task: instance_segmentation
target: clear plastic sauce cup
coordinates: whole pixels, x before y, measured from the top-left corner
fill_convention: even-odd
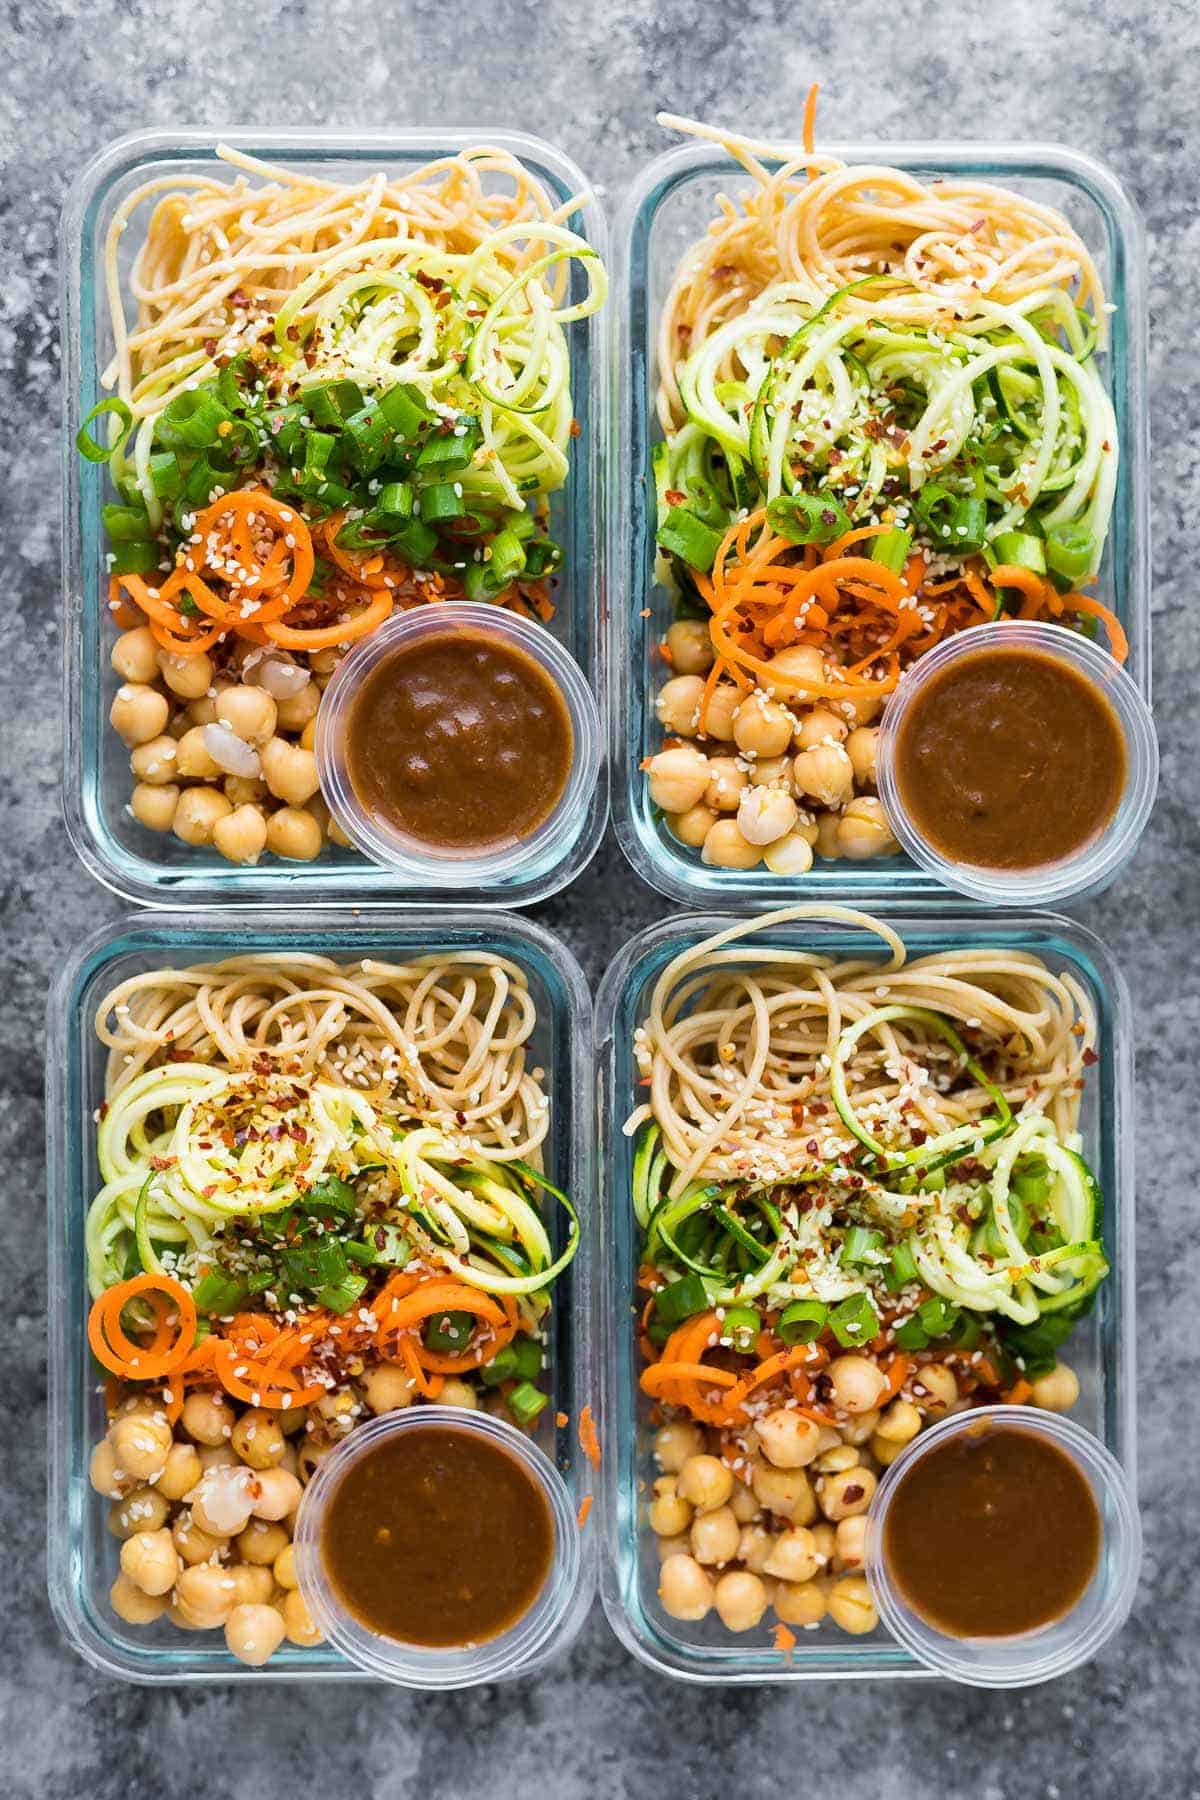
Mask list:
[[[577,662],[544,628],[483,602],[430,605],[394,616],[345,656],[324,694],[318,714],[315,749],[322,795],[354,846],[375,862],[428,883],[432,875],[441,887],[473,891],[526,872],[551,870],[568,856],[585,824],[600,768],[602,731],[597,703]],[[457,634],[509,645],[530,657],[554,683],[569,714],[572,736],[572,760],[564,790],[547,818],[532,833],[512,844],[466,853],[421,844],[363,805],[351,782],[345,750],[350,710],[368,675],[384,660],[424,640]]]
[[[940,643],[907,671],[885,707],[877,742],[878,791],[895,834],[914,861],[945,884],[977,900],[995,904],[1044,904],[1100,890],[1133,854],[1153,806],[1160,762],[1151,710],[1134,681],[1103,647],[1061,625],[1011,620],[976,626]],[[1114,815],[1096,837],[1061,859],[1025,869],[996,869],[957,861],[941,852],[912,822],[901,795],[895,767],[900,733],[916,697],[952,663],[997,648],[1043,653],[1069,666],[1093,684],[1111,705],[1123,737],[1126,756],[1125,787]]]
[[[1134,1492],[1121,1464],[1094,1436],[1069,1418],[1023,1406],[994,1406],[954,1414],[922,1434],[885,1473],[867,1512],[866,1573],[882,1623],[912,1655],[934,1672],[970,1685],[1003,1688],[1031,1685],[1062,1675],[1088,1661],[1122,1626],[1132,1606],[1141,1559],[1142,1534]],[[1100,1518],[1100,1548],[1096,1567],[1083,1594],[1067,1613],[1033,1630],[1009,1636],[955,1637],[937,1628],[916,1611],[890,1573],[883,1552],[885,1523],[893,1500],[915,1463],[951,1438],[962,1436],[984,1422],[992,1426],[1008,1426],[1039,1435],[1069,1456],[1089,1484]],[[1037,1507],[1035,1492],[1028,1503]]]
[[[506,1679],[545,1659],[571,1609],[581,1572],[581,1534],[565,1483],[546,1454],[514,1427],[489,1414],[436,1405],[423,1405],[380,1416],[353,1431],[322,1461],[304,1493],[298,1514],[294,1541],[298,1584],[313,1620],[331,1644],[366,1673],[406,1686],[437,1691]],[[403,1432],[433,1428],[468,1433],[484,1439],[511,1455],[542,1491],[551,1513],[553,1544],[550,1569],[537,1596],[526,1612],[495,1637],[463,1647],[429,1646],[399,1641],[374,1631],[344,1606],[327,1574],[321,1552],[321,1531],[330,1502],[344,1476],[362,1457]]]

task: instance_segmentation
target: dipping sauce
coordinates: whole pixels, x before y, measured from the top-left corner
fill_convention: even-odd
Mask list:
[[[551,1567],[554,1532],[549,1504],[539,1485],[510,1453],[473,1432],[433,1425],[410,1428],[376,1445],[348,1468],[329,1500],[321,1526],[320,1551],[326,1574],[341,1605],[369,1629],[400,1642],[441,1648],[465,1646],[494,1638],[521,1618],[537,1599]]]
[[[419,846],[452,855],[493,852],[530,836],[551,814],[565,790],[574,752],[572,724],[564,697],[554,680],[522,649],[480,631],[427,635],[383,658],[368,674],[347,712],[346,767],[358,804]]]
[[[1114,708],[1096,685],[1065,662],[1042,650],[1016,647],[989,647],[951,662],[916,693],[902,719],[895,744],[895,779],[900,800],[915,830],[947,860],[997,870],[1033,870],[1074,854],[1101,834],[1116,813],[1126,784],[1126,743]]]
[[[882,1553],[893,1582],[909,1606],[933,1628],[957,1638],[1009,1636],[1034,1630],[1066,1615],[1083,1595],[1098,1563],[1101,1540],[1100,1514],[1087,1478],[1067,1453],[1031,1430],[984,1424],[949,1438],[916,1461],[899,1481],[884,1522]]]

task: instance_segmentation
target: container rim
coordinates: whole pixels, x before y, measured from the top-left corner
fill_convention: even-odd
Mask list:
[[[899,1641],[931,1671],[970,1686],[1007,1689],[1035,1684],[1065,1674],[1087,1662],[1121,1629],[1131,1610],[1137,1586],[1142,1553],[1142,1532],[1136,1498],[1125,1470],[1099,1438],[1068,1417],[1028,1406],[999,1405],[953,1414],[923,1432],[885,1472],[868,1508],[865,1572],[882,1621]],[[912,1607],[890,1575],[882,1548],[886,1519],[898,1492],[916,1464],[933,1450],[982,1426],[1011,1426],[1054,1442],[1080,1469],[1098,1501],[1103,1533],[1100,1557],[1088,1587],[1068,1614],[1028,1633],[1010,1637],[957,1639],[927,1623]],[[1104,1582],[1097,1609],[1090,1619],[1081,1615],[1098,1582]]]
[[[454,602],[395,614],[344,657],[322,697],[317,714],[315,750],[321,791],[344,831],[367,857],[403,875],[425,877],[434,872],[445,886],[460,890],[512,876],[550,855],[566,856],[585,824],[603,757],[600,710],[578,663],[567,649],[533,623],[495,609],[481,616],[477,602]],[[453,635],[459,633],[514,644],[544,671],[563,698],[573,732],[572,759],[565,787],[549,816],[527,837],[494,850],[458,856],[423,853],[416,844],[364,807],[354,791],[345,750],[347,714],[365,679],[380,662],[422,638]]]
[[[621,1513],[621,1453],[631,1428],[620,1383],[617,1337],[628,1314],[628,1296],[618,1288],[617,1208],[628,1206],[627,1194],[614,1192],[610,1149],[630,1106],[630,1093],[617,1090],[617,1027],[627,994],[635,984],[659,973],[671,954],[720,930],[746,927],[746,914],[730,910],[677,915],[653,922],[630,938],[612,958],[596,994],[596,1059],[600,1077],[598,1182],[600,1220],[596,1317],[603,1457],[597,1503],[602,1533],[600,1597],[609,1625],[629,1653],[656,1672],[687,1683],[735,1685],[880,1678],[935,1679],[933,1674],[897,1643],[875,1646],[870,1662],[857,1666],[785,1666],[781,1657],[764,1653],[742,1668],[727,1660],[684,1660],[688,1654],[643,1632],[636,1618],[636,1575],[626,1585],[622,1565],[627,1551]],[[1113,1101],[1097,1126],[1111,1166],[1112,1231],[1106,1236],[1119,1285],[1114,1291],[1114,1343],[1104,1371],[1108,1394],[1104,1432],[1136,1498],[1137,1470],[1136,1416],[1117,1396],[1136,1396],[1136,1349],[1132,1327],[1136,1270],[1133,1044],[1128,1027],[1132,1002],[1126,979],[1106,944],[1092,929],[1067,915],[1047,910],[984,909],[942,889],[936,902],[914,904],[909,896],[871,903],[870,913],[884,918],[907,940],[916,931],[939,941],[1039,940],[1044,953],[1068,958],[1097,994],[1108,1025],[1098,1070]],[[857,928],[848,921],[801,918],[785,927],[818,938],[852,934]],[[771,930],[759,942],[770,947]]]
[[[646,238],[659,205],[692,176],[706,175],[748,182],[747,173],[717,143],[692,141],[667,146],[639,170],[613,214],[613,277],[622,299],[609,320],[618,397],[611,416],[609,547],[612,593],[606,638],[609,745],[614,833],[623,853],[641,879],[672,901],[752,912],[815,892],[845,893],[850,887],[865,904],[877,905],[900,890],[906,903],[939,902],[945,886],[925,870],[890,857],[875,863],[823,865],[801,878],[705,868],[657,832],[637,802],[630,770],[654,745],[633,742],[629,629],[639,607],[651,604],[634,557],[643,500],[628,481],[618,488],[620,458],[647,455],[632,477],[648,481],[649,424],[638,423],[654,355],[653,324],[644,328]],[[976,140],[850,140],[824,146],[847,163],[886,160],[920,171],[962,171],[981,178],[1062,180],[1101,213],[1124,286],[1114,339],[1120,345],[1120,381],[1110,385],[1119,420],[1125,525],[1113,534],[1113,553],[1126,575],[1127,607],[1123,622],[1131,647],[1130,668],[1148,704],[1152,699],[1150,585],[1149,410],[1145,402],[1148,352],[1144,221],[1139,207],[1116,172],[1101,160],[1053,141],[992,143]],[[778,166],[777,158],[761,157],[766,167]]]
[[[943,884],[973,899],[996,905],[1049,905],[1094,894],[1108,885],[1135,853],[1153,807],[1159,773],[1159,751],[1152,713],[1136,684],[1107,650],[1058,624],[1042,621],[987,622],[944,641],[917,662],[885,704],[876,745],[879,794],[896,835],[912,858]],[[1029,870],[1001,871],[962,862],[940,852],[914,822],[903,802],[896,767],[899,733],[918,696],[946,669],[973,656],[1013,648],[1037,651],[1079,671],[1093,688],[1107,696],[1119,724],[1126,750],[1126,786],[1113,816],[1095,838],[1065,858]]]
[[[437,1404],[382,1415],[347,1435],[321,1463],[300,1500],[295,1537],[296,1565],[300,1588],[312,1616],[328,1640],[365,1673],[402,1685],[429,1691],[441,1691],[514,1678],[544,1649],[570,1608],[581,1573],[581,1532],[564,1481],[545,1453],[512,1425],[490,1415]],[[499,1446],[520,1465],[542,1491],[554,1525],[551,1564],[541,1588],[528,1610],[498,1635],[469,1648],[429,1647],[392,1640],[362,1623],[341,1604],[322,1563],[319,1535],[325,1512],[348,1470],[379,1445],[416,1429],[436,1429],[479,1438]]]
[[[573,1128],[560,1151],[573,1193],[579,1194],[580,1244],[572,1270],[572,1358],[560,1377],[561,1391],[572,1394],[572,1411],[591,1396],[595,1378],[591,1289],[595,1276],[595,1085],[591,1078],[593,1014],[589,985],[573,952],[556,933],[523,915],[485,908],[427,908],[311,909],[298,919],[292,912],[259,908],[145,909],[108,920],[72,948],[50,986],[46,1006],[47,1324],[47,1589],[53,1613],[65,1640],[86,1662],[108,1677],[147,1686],[238,1681],[368,1680],[361,1670],[342,1662],[312,1667],[313,1652],[298,1652],[253,1672],[233,1663],[181,1668],[150,1645],[137,1657],[125,1651],[87,1604],[81,1583],[80,1549],[69,1533],[72,1487],[86,1481],[86,1471],[70,1464],[74,1360],[82,1339],[82,1322],[66,1313],[78,1271],[68,1256],[65,1227],[71,1212],[85,1209],[90,1195],[76,1191],[70,1135],[74,1118],[74,1063],[78,1044],[91,1026],[75,1003],[78,994],[109,961],[134,952],[185,955],[187,938],[215,945],[192,959],[214,954],[216,944],[235,955],[247,938],[292,937],[327,955],[354,956],[356,940],[422,934],[421,948],[498,942],[498,953],[543,959],[562,986],[561,1008],[555,1008]],[[596,1583],[596,1533],[587,1533],[582,1544],[581,1579],[560,1633],[537,1658],[538,1663],[566,1649],[583,1624]],[[595,1472],[571,1440],[569,1469],[572,1489],[581,1501],[594,1494]],[[552,1121],[561,1099],[551,1091]]]
[[[307,906],[335,906],[349,900],[360,907],[385,910],[427,904],[523,907],[540,903],[573,882],[593,858],[606,832],[609,806],[608,760],[601,758],[595,790],[581,830],[557,864],[475,901],[460,889],[423,887],[370,863],[264,863],[256,870],[197,860],[163,865],[142,850],[126,850],[108,827],[101,774],[90,770],[84,715],[88,681],[105,678],[86,654],[85,637],[95,626],[87,603],[89,546],[81,523],[82,485],[72,442],[81,417],[81,382],[90,377],[82,355],[87,223],[113,184],[142,166],[215,157],[216,146],[224,142],[268,160],[351,159],[368,166],[395,155],[430,156],[479,144],[508,150],[576,201],[580,231],[610,267],[609,224],[597,190],[574,159],[537,134],[485,123],[433,125],[366,133],[347,126],[298,130],[232,123],[225,127],[139,130],[111,140],[85,163],[66,190],[58,229],[63,459],[60,566],[64,619],[62,681],[65,724],[62,775],[63,815],[71,845],[88,872],[110,892],[146,908],[172,910],[199,904],[220,908],[269,908],[300,899]],[[564,631],[604,716],[606,666],[601,631],[607,569],[598,548],[607,542],[610,382],[608,328],[602,312],[579,323],[572,341],[572,376],[586,392],[587,455],[571,460],[572,511],[583,508],[588,530],[568,573],[572,601]]]

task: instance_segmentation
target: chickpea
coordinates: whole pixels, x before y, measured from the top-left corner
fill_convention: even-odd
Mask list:
[[[727,756],[710,757],[708,764],[709,779],[704,795],[704,804],[717,813],[734,812],[739,808],[742,793],[748,784],[747,776],[744,769],[740,768],[734,758]]]
[[[741,704],[733,720],[734,741],[742,752],[771,757],[780,756],[791,744],[795,722],[791,711],[757,691]]]
[[[727,1504],[699,1513],[692,1521],[690,1531],[692,1554],[696,1561],[702,1564],[725,1564],[736,1558],[740,1537],[740,1527],[732,1510]]]
[[[817,1472],[824,1474],[839,1472],[858,1466],[860,1461],[858,1450],[849,1444],[840,1444],[822,1452],[816,1459],[814,1466]]]
[[[399,1364],[382,1363],[366,1372],[362,1378],[362,1386],[367,1405],[373,1413],[380,1414],[407,1408],[414,1399],[414,1385],[411,1377]]]
[[[302,1483],[307,1484],[312,1478],[320,1464],[330,1453],[333,1447],[332,1443],[315,1443],[310,1440],[304,1443],[298,1453],[298,1476]]]
[[[814,706],[800,723],[795,734],[795,741],[798,749],[807,749],[832,743],[841,744],[847,739],[848,727],[843,719],[825,707]]]
[[[824,1617],[826,1610],[826,1595],[824,1587],[818,1579],[800,1583],[781,1581],[777,1583],[774,1595],[774,1606],[777,1617],[783,1624],[804,1626],[815,1625]]]
[[[849,1576],[833,1584],[828,1593],[828,1610],[831,1617],[840,1628],[853,1635],[861,1635],[874,1630],[878,1623],[878,1617],[867,1581],[863,1576]]]
[[[697,619],[683,619],[673,623],[666,633],[666,643],[671,665],[677,675],[703,675],[710,669],[715,658],[708,627],[705,621]]]
[[[765,1456],[774,1467],[785,1469],[800,1468],[811,1462],[816,1454],[819,1442],[819,1427],[792,1408],[779,1407],[758,1420],[755,1429]]]
[[[690,1457],[701,1455],[704,1447],[704,1437],[700,1427],[691,1421],[677,1420],[663,1425],[656,1433],[654,1441],[654,1458],[660,1469],[667,1473],[678,1474]]]
[[[834,1559],[836,1548],[835,1527],[824,1519],[813,1523],[810,1527],[816,1547],[815,1552],[820,1566],[825,1567]]]
[[[217,696],[215,711],[217,721],[224,724],[240,738],[257,748],[263,747],[274,735],[277,717],[276,703],[264,688],[239,684],[227,688]]]
[[[175,1594],[175,1603],[190,1621],[206,1628],[216,1628],[225,1622],[237,1601],[237,1584],[232,1572],[212,1563],[185,1568],[179,1573]]]
[[[166,697],[148,685],[136,683],[123,683],[113,700],[110,710],[110,723],[130,749],[153,740],[162,734],[168,720],[170,708]]]
[[[174,1586],[179,1570],[179,1560],[170,1530],[160,1528],[152,1531],[139,1531],[124,1542],[120,1554],[120,1568],[132,1583],[145,1593],[158,1596],[167,1593]]]
[[[733,1490],[734,1478],[729,1468],[717,1457],[702,1453],[687,1457],[678,1473],[677,1494],[689,1502],[701,1513],[723,1507],[728,1501]]]
[[[272,1567],[274,1580],[281,1589],[290,1590],[298,1587],[298,1577],[295,1565],[295,1554],[294,1545],[289,1543],[276,1559]]]
[[[317,822],[323,837],[328,836],[332,822],[332,815],[328,806],[321,794],[317,793],[306,802],[305,808]]]
[[[862,1567],[865,1560],[866,1551],[867,1523],[866,1517],[860,1514],[844,1518],[838,1524],[835,1532],[836,1558],[842,1569],[854,1570]]]
[[[660,1565],[672,1556],[680,1554],[690,1556],[690,1536],[688,1532],[668,1537],[655,1537],[655,1549]]]
[[[319,708],[321,691],[316,681],[311,681],[292,695],[276,699],[276,726],[279,731],[302,732],[315,717]],[[312,746],[303,746],[306,750]]]
[[[255,1565],[264,1566],[272,1564],[289,1541],[287,1530],[279,1523],[255,1518],[235,1538],[236,1547],[242,1561]]]
[[[827,1370],[831,1398],[835,1407],[842,1411],[854,1414],[867,1412],[876,1406],[887,1389],[887,1380],[877,1364],[866,1357],[850,1354],[834,1358]]]
[[[728,1503],[740,1524],[747,1524],[758,1520],[761,1516],[761,1509],[752,1489],[738,1479],[735,1483],[732,1495]]]
[[[120,1468],[111,1442],[107,1437],[96,1444],[92,1452],[89,1465],[89,1477],[92,1487],[99,1493],[111,1499],[119,1499],[123,1497],[138,1485],[134,1477],[128,1472]]]
[[[315,751],[317,731],[317,721],[315,713],[304,726],[299,739],[300,747],[305,750]]]
[[[681,675],[668,680],[658,694],[656,702],[656,714],[665,731],[686,738],[695,737],[699,727],[699,711],[703,699],[704,683],[698,675]]]
[[[276,1578],[271,1568],[244,1563],[237,1563],[222,1571],[230,1583],[230,1610],[236,1605],[264,1605],[270,1603],[275,1590]],[[290,1544],[287,1553],[291,1554]]]
[[[883,1412],[878,1423],[876,1435],[888,1441],[903,1445],[911,1441],[921,1430],[921,1418],[918,1409],[909,1401],[898,1398]]]
[[[226,796],[235,809],[248,805],[258,807],[267,799],[268,793],[267,785],[261,778],[226,775],[222,785]]]
[[[651,1529],[659,1536],[677,1536],[688,1530],[693,1518],[693,1508],[688,1501],[679,1497],[675,1475],[660,1477],[654,1484],[655,1498],[649,1509],[648,1518]]]
[[[846,1445],[859,1447],[867,1444],[875,1432],[880,1416],[878,1409],[872,1408],[864,1413],[852,1415],[841,1427],[843,1439]]]
[[[208,781],[222,777],[223,771],[209,753],[204,737],[204,727],[197,725],[190,728],[179,740],[176,747],[176,771],[179,777],[187,779],[198,779]]]
[[[163,682],[175,695],[187,701],[194,701],[206,696],[213,682],[214,666],[208,654],[203,652],[190,656],[178,656],[161,649],[158,655],[158,663]]]
[[[850,758],[856,782],[864,786],[874,786],[877,778],[876,758],[878,734],[878,728],[859,726],[849,733],[845,745]]]
[[[827,809],[840,806],[850,798],[853,790],[853,768],[845,749],[839,744],[816,746],[801,750],[793,760],[793,780],[797,792],[810,796]]]
[[[859,795],[851,800],[842,814],[837,829],[837,842],[842,855],[852,860],[866,860],[879,856],[894,855],[900,847],[890,827],[881,801],[874,795]]]
[[[764,1567],[767,1574],[791,1583],[803,1583],[815,1576],[820,1566],[817,1556],[816,1542],[811,1531],[800,1525],[785,1531],[776,1541]]]
[[[670,1616],[683,1621],[695,1622],[704,1619],[712,1608],[714,1596],[714,1582],[707,1572],[691,1555],[676,1555],[666,1559],[660,1569],[658,1596],[665,1610]]]
[[[787,835],[796,823],[797,807],[791,796],[777,788],[758,784],[745,788],[740,797],[737,818],[737,826],[743,838],[751,845],[769,846]]]
[[[181,1561],[190,1566],[209,1561],[225,1552],[228,1547],[228,1540],[225,1536],[204,1531],[195,1522],[190,1508],[178,1513],[171,1527],[172,1538]]]
[[[216,1446],[202,1446],[197,1452],[202,1472],[218,1467],[235,1468],[240,1467],[240,1460],[227,1442]]]
[[[755,759],[754,771],[755,785],[780,788],[790,794],[791,788],[791,758],[788,754],[774,757],[759,757]]]
[[[857,1465],[856,1467],[821,1477],[818,1483],[818,1492],[821,1508],[828,1520],[836,1522],[867,1510],[877,1485],[877,1477],[869,1470]]]
[[[306,1424],[309,1416],[307,1407],[293,1407],[279,1410],[278,1421],[281,1429],[286,1437],[291,1437],[303,1428]]]
[[[835,812],[822,812],[819,817],[817,835],[814,846],[817,855],[826,860],[838,860],[842,854],[839,847],[837,831],[841,816]]]
[[[166,1594],[149,1594],[135,1584],[122,1570],[111,1585],[109,1597],[112,1609],[119,1618],[132,1625],[148,1625],[161,1616],[168,1606]]]
[[[756,1466],[753,1477],[753,1490],[761,1505],[768,1511],[795,1524],[810,1525],[817,1517],[817,1507],[811,1484],[802,1468],[779,1469],[765,1462]]]
[[[110,1429],[109,1435],[117,1465],[121,1470],[142,1480],[159,1475],[165,1465],[173,1440],[171,1428],[164,1418],[157,1418],[143,1414],[133,1414],[117,1419]]]
[[[155,1487],[145,1486],[136,1488],[110,1508],[107,1528],[117,1537],[127,1539],[140,1532],[151,1532],[160,1529],[166,1521],[169,1513],[168,1502]]]
[[[753,1629],[760,1623],[768,1603],[767,1589],[760,1577],[748,1571],[732,1570],[721,1576],[714,1589],[714,1603],[722,1622],[728,1630],[739,1633]]]
[[[282,1614],[271,1605],[237,1605],[225,1621],[225,1635],[227,1646],[231,1653],[241,1661],[253,1667],[263,1666],[278,1648],[285,1634],[285,1624]]]
[[[1030,1404],[1041,1409],[1056,1412],[1070,1411],[1079,1398],[1080,1386],[1076,1372],[1066,1363],[1056,1362],[1053,1369],[1031,1380]]]
[[[763,683],[768,692],[781,694],[790,698],[798,692],[803,699],[806,690],[812,692],[820,688],[826,681],[824,662],[820,650],[813,645],[792,645],[781,650],[770,660],[770,673]],[[774,675],[787,678],[776,686],[770,677]]]
[[[701,853],[701,861],[709,866],[738,869],[751,869],[762,861],[762,851],[757,845],[751,844],[743,837],[736,821],[731,819],[719,819],[710,829],[704,841]]]
[[[718,682],[710,699],[705,717],[705,737],[725,743],[732,743],[734,736],[734,715],[742,703],[742,691],[731,682]]]
[[[772,873],[783,876],[798,876],[808,873],[813,863],[813,854],[810,842],[799,830],[793,830],[766,846],[763,857],[764,864]]]
[[[173,784],[157,786],[140,783],[133,788],[130,798],[130,810],[136,821],[150,831],[167,832],[172,829],[181,792],[180,788]]]
[[[736,1561],[756,1574],[762,1574],[777,1543],[775,1536],[762,1523],[749,1523],[742,1526],[737,1546]]]
[[[709,761],[695,746],[687,745],[664,750],[651,758],[646,770],[650,800],[656,805],[671,814],[686,813],[700,802],[707,788],[709,780]]]
[[[232,1429],[230,1441],[231,1447],[246,1465],[258,1471],[272,1468],[281,1460],[285,1446],[285,1441],[274,1414],[266,1409],[249,1407],[237,1420]]]
[[[181,795],[176,808],[173,826],[174,834],[183,841],[195,846],[212,844],[216,823],[231,814],[233,809],[224,795],[214,788],[206,786],[188,789]]]
[[[301,807],[318,792],[319,782],[315,755],[279,737],[272,737],[261,749],[262,771],[270,792],[290,806]]]
[[[478,1410],[478,1392],[470,1383],[454,1378],[447,1378],[444,1383],[438,1398],[438,1403],[443,1406],[456,1407],[465,1410]]]
[[[323,1641],[322,1633],[312,1619],[302,1595],[294,1589],[287,1594],[280,1608],[287,1638],[290,1642],[305,1647],[315,1646]]]
[[[202,1390],[198,1390],[188,1395],[183,1404],[180,1422],[184,1431],[197,1443],[212,1446],[224,1444],[230,1440],[235,1419],[232,1408],[220,1395]]]
[[[145,685],[152,683],[158,675],[158,645],[149,627],[143,626],[124,631],[114,642],[111,653],[112,667],[124,682]]]
[[[131,771],[138,781],[153,787],[166,785],[174,781],[176,770],[176,741],[165,733],[133,748],[130,759]]]
[[[267,836],[266,820],[260,807],[245,803],[224,816],[217,819],[213,828],[212,841],[218,852],[231,862],[241,865],[254,865],[266,846]]]
[[[862,695],[837,701],[833,703],[842,715],[852,727],[859,727],[868,725],[877,717],[883,706],[886,695]]]
[[[907,1445],[888,1439],[876,1433],[870,1441],[870,1451],[882,1468],[889,1467],[903,1452]]]
[[[280,809],[271,815],[267,823],[267,847],[272,853],[289,860],[312,861],[320,852],[322,840],[321,828],[312,815],[300,809],[288,806]]]
[[[922,1412],[930,1416],[939,1416],[947,1411],[958,1400],[958,1384],[952,1369],[942,1363],[931,1362],[920,1366],[910,1384],[917,1405]]]
[[[258,1489],[254,1473],[239,1466],[232,1468],[208,1468],[190,1498],[193,1522],[203,1531],[217,1537],[236,1537],[247,1528]]]
[[[672,833],[679,841],[692,848],[699,848],[704,843],[709,831],[717,819],[717,814],[707,806],[702,804],[693,807],[682,813],[669,816],[667,822]]]

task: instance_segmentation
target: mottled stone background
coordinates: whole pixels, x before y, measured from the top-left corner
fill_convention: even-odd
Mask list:
[[[537,1793],[559,1800],[774,1800],[783,1793],[883,1800],[1200,1795],[1200,1571],[1196,1297],[1200,1276],[1195,1130],[1200,997],[1193,937],[1200,866],[1195,748],[1200,630],[1193,573],[1200,506],[1194,129],[1200,40],[1195,0],[1024,0],[975,3],[736,0],[736,4],[483,0],[365,7],[342,0],[129,0],[121,6],[10,1],[4,10],[0,90],[5,266],[0,284],[4,537],[0,614],[21,623],[2,640],[0,851],[9,924],[0,946],[0,1105],[3,1130],[0,1249],[5,1318],[0,1523],[5,1614],[0,1642],[0,1795],[41,1800],[364,1795],[386,1800],[504,1800]],[[1054,1686],[1006,1698],[929,1684],[720,1691],[668,1684],[626,1659],[597,1612],[571,1656],[526,1685],[431,1700],[381,1688],[141,1690],[100,1680],[60,1641],[44,1596],[44,1285],[40,1039],[44,988],[66,945],[119,906],[77,866],[60,823],[56,218],[67,182],[102,142],[141,126],[333,125],[368,128],[464,121],[527,127],[559,142],[612,197],[662,141],[653,113],[666,106],[770,133],[794,128],[804,87],[819,76],[825,137],[1060,140],[1109,161],[1142,205],[1150,231],[1157,709],[1164,753],[1162,800],[1136,866],[1086,916],[1122,956],[1138,1003],[1141,1439],[1147,1558],[1136,1613],[1124,1636],[1093,1666]],[[576,888],[541,910],[597,975],[625,937],[664,910],[609,846]]]

